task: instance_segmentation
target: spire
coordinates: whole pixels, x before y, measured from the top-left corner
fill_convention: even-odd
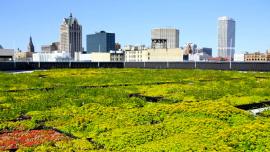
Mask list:
[[[72,18],[72,13],[70,13],[70,18]]]
[[[32,41],[32,37],[30,36],[28,48],[29,53],[30,52],[35,52],[34,46]]]

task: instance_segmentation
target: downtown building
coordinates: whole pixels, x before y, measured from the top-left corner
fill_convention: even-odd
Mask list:
[[[151,48],[156,49],[170,49],[179,48],[179,31],[178,29],[170,28],[158,28],[156,29],[152,29],[151,34],[151,42],[152,40]]]
[[[264,52],[266,53],[261,53],[258,51],[259,52],[251,53],[245,53],[244,56],[244,61],[247,62],[266,62],[270,61],[270,52],[268,51]]]
[[[64,18],[64,20],[61,26],[60,33],[60,51],[69,53],[72,60],[76,60],[75,56],[78,54],[83,51],[82,44],[82,27],[79,23],[77,19],[72,16],[72,14],[70,14],[71,15],[67,18]]]
[[[49,53],[56,52],[54,51],[60,52],[60,42],[53,42],[52,44],[48,45],[42,45],[41,47],[41,51],[44,53]]]
[[[12,49],[5,49],[1,46],[3,45],[0,45],[0,62],[7,61],[12,61],[14,58],[14,50]]]
[[[137,49],[127,50],[125,50],[125,62],[182,62],[183,60],[183,50],[179,48],[175,48],[167,49],[162,48],[158,49],[154,48],[144,48],[138,47]]]
[[[87,35],[86,40],[87,45],[86,49],[88,53],[97,52],[107,52],[107,53],[111,51],[115,51],[115,45],[116,47],[115,38],[115,33],[108,33],[104,31],[100,31],[100,32],[93,34],[91,34]]]
[[[226,59],[230,59],[229,60],[233,58],[235,53],[235,28],[236,24],[235,20],[229,17],[225,16],[218,18],[218,57]]]
[[[32,39],[32,38],[30,35],[28,46],[27,45],[28,50],[26,51],[21,51],[19,48],[16,52],[15,50],[14,56],[14,60],[16,61],[20,61],[24,62],[26,61],[28,62],[33,60],[33,54],[35,53],[35,49]]]

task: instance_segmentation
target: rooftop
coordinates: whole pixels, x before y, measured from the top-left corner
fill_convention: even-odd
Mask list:
[[[219,17],[218,20],[229,20],[236,21],[232,18],[227,16],[221,16],[223,17]]]
[[[79,24],[77,18],[73,17],[72,14],[72,12],[68,18],[64,18],[65,25],[66,24],[71,25],[75,23]]]
[[[169,27],[166,27],[162,28],[154,28],[151,30],[180,30],[178,29]]]

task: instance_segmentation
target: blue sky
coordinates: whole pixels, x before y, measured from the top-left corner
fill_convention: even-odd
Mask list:
[[[49,44],[55,41],[59,41],[59,31],[63,18],[69,16],[71,11],[83,27],[83,47],[85,47],[85,40],[86,34],[93,33],[102,30],[116,33],[116,41],[123,45],[130,44],[145,44],[150,47],[150,32],[152,28],[161,27],[174,27],[180,29],[180,45],[182,46],[187,42],[192,42],[196,43],[201,47],[212,47],[215,51],[217,47],[217,18],[220,16],[230,16],[236,20],[236,50],[238,53],[248,51],[254,51],[259,50],[264,51],[270,47],[270,0],[2,0],[0,12],[1,22],[0,35],[0,43],[6,48],[18,48],[26,50],[30,34],[32,35],[36,50],[40,50],[40,46],[44,44]]]

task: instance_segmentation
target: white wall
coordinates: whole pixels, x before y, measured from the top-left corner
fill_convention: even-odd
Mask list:
[[[180,48],[176,48],[174,49],[149,49],[148,52],[148,61],[153,62],[168,62],[166,61],[173,62],[178,62],[183,61],[183,50],[179,49]]]
[[[33,56],[33,61],[36,62],[55,62],[60,60],[61,62],[61,60],[64,61],[70,60],[70,56],[69,53],[63,52],[61,53],[55,52],[51,53],[34,53]]]
[[[79,54],[79,61],[91,61],[91,54]]]
[[[244,60],[244,54],[234,54],[234,61],[239,62],[243,62]]]
[[[103,53],[99,52],[101,53],[97,52],[93,52],[95,53],[91,53],[90,56],[90,60],[93,62],[110,62],[110,53]]]

